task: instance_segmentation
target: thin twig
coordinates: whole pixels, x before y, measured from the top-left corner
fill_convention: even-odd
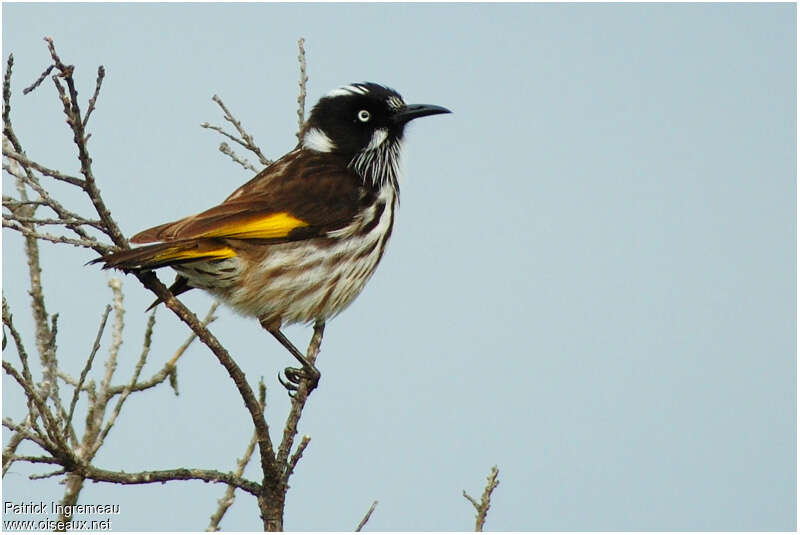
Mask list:
[[[148,380],[135,383],[134,385],[114,386],[110,386],[108,390],[109,395],[113,395],[120,394],[130,387],[131,393],[148,389],[160,384],[173,373],[176,368],[177,362],[185,353],[188,348],[197,338],[197,334],[193,332],[179,348],[178,348],[170,360],[166,362],[164,366]],[[216,320],[215,312],[220,304],[217,300],[211,306],[201,323],[204,327]]]
[[[29,206],[33,207],[36,206],[48,206],[47,202],[40,200],[33,200],[23,201],[4,195],[2,198],[2,205],[12,211],[19,208]],[[4,164],[3,169],[8,169]]]
[[[474,532],[482,532],[485,524],[486,517],[491,505],[491,495],[494,490],[499,484],[497,477],[499,473],[497,466],[493,466],[487,479],[487,484],[482,495],[480,504],[465,491],[462,491],[463,496],[471,503],[476,510],[476,519]]]
[[[111,310],[111,305],[107,305],[101,318],[101,322],[90,353],[86,363],[77,382],[74,386],[74,391],[70,406],[66,424],[70,425],[72,420],[82,386],[92,366],[96,354],[100,347],[100,341],[106,325],[107,320]]]
[[[16,459],[14,454],[18,446],[21,444],[25,437],[22,433],[16,432],[9,438],[9,442],[3,450],[2,457],[2,475],[4,476],[10,467]]]
[[[66,244],[95,250],[104,253],[110,252],[112,248],[104,245],[90,238],[84,239],[78,239],[68,238],[64,236],[58,236],[47,233],[42,233],[34,231],[12,221],[3,220],[2,227],[11,229],[19,232],[25,236],[54,243]]]
[[[200,480],[213,483],[224,483],[235,487],[253,495],[258,495],[261,491],[261,486],[256,483],[230,473],[224,473],[213,470],[179,468],[170,470],[146,471],[134,473],[107,471],[99,469],[92,466],[83,466],[72,470],[89,480],[123,484],[142,484],[159,483],[182,480]]]
[[[23,94],[28,94],[39,86],[50,73],[56,65],[50,64],[44,71],[35,82],[34,82],[29,86],[23,89]]]
[[[20,334],[15,327],[13,321],[13,317],[4,295],[2,301],[2,320],[4,325],[8,327],[14,341],[22,366],[22,373],[24,380],[29,386],[31,390],[34,390],[34,382],[30,371],[29,364],[28,355],[24,347]],[[36,422],[39,414],[39,406],[35,401],[34,397],[28,396],[28,424],[32,429],[42,440],[46,441],[46,436]]]
[[[145,332],[142,352],[140,358],[135,367],[133,375],[129,383],[118,400],[106,425],[96,440],[93,450],[96,452],[102,444],[116,421],[123,405],[127,399],[138,380],[139,376],[149,354],[151,345],[153,331],[155,323],[155,311],[150,314]],[[106,393],[108,389],[106,386]]]
[[[222,127],[215,125],[213,125],[207,122],[204,122],[199,125],[203,128],[209,129],[215,131],[231,140],[245,148],[248,148],[247,144],[245,141],[226,131]]]
[[[30,187],[40,196],[41,200],[61,218],[68,222],[64,225],[71,230],[81,238],[90,242],[97,242],[93,238],[89,237],[82,228],[69,222],[69,221],[82,218],[78,215],[64,208],[59,202],[52,198],[46,190],[41,185],[29,168],[23,167],[27,174],[16,173],[4,164],[3,168],[7,170],[20,180]],[[11,145],[14,141],[10,123],[6,123],[3,132],[7,134],[3,139],[3,147],[4,151],[9,151]],[[20,182],[17,186],[20,193],[21,203],[25,204],[28,200],[26,193]],[[101,254],[110,249],[106,246],[97,245],[94,249]],[[17,153],[21,153],[21,148],[16,140],[16,149]],[[16,160],[10,159],[16,165],[20,165]]]
[[[19,461],[28,462],[34,464],[61,464],[58,460],[53,457],[49,456],[14,456],[12,460]]]
[[[67,424],[67,414],[62,404],[59,387],[57,370],[59,369],[57,358],[57,346],[56,341],[58,330],[57,326],[58,314],[52,314],[50,330],[51,337],[48,343],[47,364],[44,368],[43,373],[45,381],[52,383],[48,389],[49,397],[54,403],[56,411],[56,423],[63,423],[63,433],[71,439],[77,444],[77,440],[71,426]]]
[[[34,403],[44,423],[48,438],[62,451],[69,451],[63,435],[50,411],[48,409],[44,401],[35,390],[32,384],[26,382],[17,370],[7,361],[2,361],[3,370],[15,380],[24,390],[28,399]]]
[[[7,326],[15,343],[20,360],[23,367],[23,376],[28,383],[33,384],[33,381],[28,362],[28,355],[26,351],[20,334],[15,327],[10,309],[4,295],[2,298],[2,321],[5,326]]]
[[[3,81],[3,109],[2,113],[3,123],[3,149],[6,150],[6,144],[10,145],[18,153],[24,153],[22,146],[14,132],[10,116],[11,108],[11,79],[14,61],[13,54],[10,54],[7,61],[6,70]],[[26,169],[29,177],[32,177],[30,170]]]
[[[223,517],[232,505],[235,498],[235,491],[236,487],[229,485],[226,490],[223,496],[218,502],[218,508],[211,517],[209,525],[205,531],[210,532],[219,531],[219,524]],[[257,441],[257,436],[254,432],[242,458],[237,461],[237,465],[234,476],[241,477],[254,452]]]
[[[69,92],[69,97],[65,92],[57,77],[52,77],[55,86],[59,93],[67,120],[74,134],[74,141],[78,151],[78,158],[81,164],[81,173],[84,177],[85,182],[82,188],[86,192],[105,227],[104,231],[119,248],[129,248],[129,244],[103,201],[92,170],[90,157],[86,145],[86,139],[73,76],[74,66],[64,65],[57,53],[52,38],[46,37],[45,39],[56,67],[65,81]]]
[[[305,102],[307,94],[306,86],[307,86],[308,79],[306,67],[306,54],[304,46],[305,39],[301,37],[298,41],[298,59],[300,71],[299,86],[299,91],[297,99],[298,107],[297,111],[298,119],[298,129],[297,133],[298,141],[301,141],[302,129],[305,122]]]
[[[31,160],[24,155],[10,150],[3,150],[3,156],[14,160],[24,167],[26,167],[34,169],[45,175],[60,181],[65,182],[78,187],[84,187],[84,180],[61,172],[57,170],[51,169],[37,163]]]
[[[90,115],[94,111],[104,77],[105,77],[105,68],[101,64],[98,68],[98,72],[97,77],[95,90],[93,96],[90,98],[85,116],[83,120],[83,127],[85,128],[88,122]]]
[[[8,418],[3,418],[2,423],[3,426],[23,436],[25,440],[32,441],[46,451],[52,453],[56,452],[52,445],[48,441],[44,434],[39,432],[33,431],[27,425],[16,424]]]
[[[112,290],[113,297],[111,306],[114,312],[114,320],[112,326],[112,337],[109,349],[109,356],[105,364],[106,371],[100,386],[100,392],[105,393],[108,389],[116,369],[119,350],[123,342],[124,317],[125,311],[123,304],[122,282],[119,278],[113,277],[108,281],[108,285]]]
[[[369,509],[365,515],[359,523],[354,532],[360,532],[365,526],[370,519],[375,509],[378,504],[378,500],[374,500]]]
[[[311,441],[311,437],[305,434],[301,440],[301,441],[296,450],[289,460],[285,469],[284,476],[284,481],[287,482],[294,471],[296,466],[302,457],[305,450]]]
[[[236,163],[237,163],[246,169],[257,173],[259,171],[245,158],[239,157],[237,153],[235,153],[227,143],[221,142],[218,148],[220,152],[228,156]]]
[[[86,225],[96,227],[100,227],[102,224],[98,221],[79,219],[71,219],[39,218],[19,216],[12,212],[12,213],[3,215],[7,219],[22,223],[37,225]]]
[[[61,469],[55,471],[42,474],[35,474],[28,476],[30,480],[40,480],[67,474],[67,469]]]
[[[14,146],[18,146],[18,144],[13,141],[17,141],[15,136],[11,132],[7,132],[7,128],[9,128],[11,123],[10,118],[10,113],[11,107],[10,103],[11,91],[11,78],[13,69],[14,59],[13,54],[9,54],[6,64],[6,71],[3,78],[3,109],[2,114],[4,127],[3,134],[8,137]]]
[[[254,153],[259,159],[263,166],[267,166],[272,162],[264,156],[260,148],[256,145],[252,136],[245,130],[240,121],[236,119],[226,106],[219,96],[215,95],[211,98],[222,110],[226,121],[230,122],[234,126],[241,136],[240,139],[225,132],[219,127],[214,127],[205,122],[201,126],[215,130],[221,133],[233,141]]]

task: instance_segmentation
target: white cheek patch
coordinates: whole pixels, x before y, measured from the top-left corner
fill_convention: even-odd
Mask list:
[[[366,150],[375,150],[387,139],[388,135],[388,130],[384,128],[375,130],[369,144],[366,148]]]
[[[321,130],[316,128],[312,128],[304,135],[302,146],[307,149],[323,153],[332,152],[336,147],[332,140]]]

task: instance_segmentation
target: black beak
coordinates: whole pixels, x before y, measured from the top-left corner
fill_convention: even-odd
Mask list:
[[[435,105],[416,104],[406,106],[394,114],[393,121],[398,125],[404,125],[408,122],[414,119],[426,116],[440,114],[451,113],[451,111],[443,107]]]

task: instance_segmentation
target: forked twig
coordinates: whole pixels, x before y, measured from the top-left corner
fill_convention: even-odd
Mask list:
[[[255,143],[253,138],[244,128],[239,120],[235,118],[219,96],[215,95],[211,99],[223,110],[224,119],[233,125],[236,129],[241,137],[236,136],[227,132],[219,126],[212,125],[207,122],[201,123],[201,127],[214,130],[253,153],[257,156],[262,165],[267,166],[272,162],[264,156],[260,148]]]
[[[487,484],[481,497],[480,503],[472,497],[464,490],[462,494],[473,506],[476,510],[476,519],[474,532],[482,532],[485,524],[486,517],[491,505],[491,495],[494,490],[499,484],[497,477],[499,473],[497,466],[493,466],[487,479]]]

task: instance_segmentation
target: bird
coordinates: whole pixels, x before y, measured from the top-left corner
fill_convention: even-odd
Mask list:
[[[371,81],[343,85],[322,96],[299,131],[297,146],[229,195],[223,202],[200,213],[144,230],[130,238],[131,243],[147,245],[113,252],[91,261],[126,272],[172,267],[178,274],[170,289],[174,296],[195,288],[205,290],[243,316],[256,317],[261,325],[301,363],[301,368],[287,367],[280,381],[292,396],[305,379],[309,393],[318,385],[320,373],[280,330],[287,325],[325,322],[343,311],[361,292],[379,264],[392,233],[399,196],[400,156],[407,124],[418,118],[452,112],[439,105],[407,104],[395,89]]]

